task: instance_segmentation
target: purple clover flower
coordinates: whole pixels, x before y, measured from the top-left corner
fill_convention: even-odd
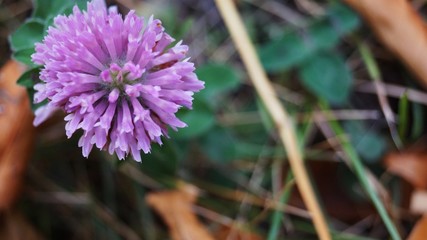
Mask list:
[[[48,28],[48,33],[42,43],[37,43],[32,58],[33,62],[44,66],[40,74],[41,83],[35,85],[34,103],[39,103],[47,99],[49,104],[36,111],[35,125],[39,124],[47,118],[54,109],[63,109],[66,113],[66,133],[69,138],[78,128],[84,131],[79,141],[84,157],[88,156],[94,145],[100,149],[108,149],[110,154],[116,153],[119,158],[124,159],[130,152],[136,161],[141,161],[140,150],[146,153],[150,152],[152,141],[161,144],[161,136],[167,136],[167,127],[174,129],[185,127],[185,123],[179,120],[175,115],[180,107],[192,108],[192,94],[204,88],[204,83],[196,77],[194,65],[186,56],[189,47],[180,42],[169,48],[167,47],[175,40],[165,32],[159,20],[150,18],[144,28],[144,19],[131,10],[123,19],[116,7],[111,7],[107,10],[104,0],[95,0],[87,4],[87,11],[81,11],[76,5],[71,16],[57,16],[54,20],[54,26]]]

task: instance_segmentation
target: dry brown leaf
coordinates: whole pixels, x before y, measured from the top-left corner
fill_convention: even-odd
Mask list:
[[[364,17],[382,42],[404,62],[415,74],[427,88],[427,30],[424,23],[419,15],[415,11],[407,0],[343,0],[351,6]]]
[[[1,216],[0,221],[1,219],[0,232],[0,239],[15,240],[39,240],[44,239],[40,235],[35,229],[21,214],[14,212],[9,212]]]
[[[427,199],[427,191],[423,190],[417,190],[412,193],[409,209],[412,212],[410,213],[421,214],[427,214],[427,203],[426,205]]]
[[[197,191],[194,191],[195,188],[187,185],[186,187],[182,187],[178,190],[158,192],[152,193],[147,195],[146,200],[149,205],[154,208],[166,223],[168,225],[171,237],[175,240],[212,240],[214,239],[197,218],[192,209],[192,205],[196,201],[197,195]]]
[[[34,131],[32,124],[33,115],[31,111],[28,97],[25,89],[15,83],[23,71],[23,67],[14,61],[8,61],[0,71],[0,105],[1,109],[0,116],[0,204],[0,210],[8,209],[13,203],[19,191],[26,164],[30,154],[33,145]]]
[[[260,236],[254,233],[250,232],[240,229],[233,229],[228,226],[222,226],[216,234],[217,239],[229,239],[227,238],[231,235],[234,237],[231,239],[236,240],[260,240],[264,239]]]
[[[323,206],[327,215],[348,223],[356,223],[368,217],[376,214],[375,209],[369,201],[361,199],[355,191],[348,189],[354,187],[351,182],[352,181],[350,177],[343,177],[348,172],[343,170],[347,168],[344,163],[325,160],[323,161],[307,161],[307,167],[311,173],[311,177],[316,184],[317,191],[323,203]],[[295,207],[304,208],[301,196],[298,189],[296,188],[292,190],[288,203],[288,204]]]
[[[407,239],[408,240],[426,240],[427,238],[427,215],[425,215],[417,222],[416,226],[415,226]]]
[[[413,151],[406,151],[408,152],[395,153],[391,153],[386,156],[384,162],[389,171],[403,178],[410,183],[416,188],[427,189],[427,154],[425,153]]]

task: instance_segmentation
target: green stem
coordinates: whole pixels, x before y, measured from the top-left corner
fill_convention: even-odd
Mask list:
[[[380,74],[379,68],[370,50],[366,44],[362,43],[360,43],[358,47],[359,47],[359,49],[360,53],[365,65],[367,68],[369,76],[371,77],[373,81],[379,81],[381,77],[381,72]]]
[[[404,139],[407,133],[408,127],[408,126],[409,104],[407,91],[405,91],[405,92],[401,97],[399,101],[399,108],[398,112],[399,120],[398,122],[399,126],[398,131],[401,139]]]
[[[398,149],[401,149],[403,145],[402,141],[393,123],[393,114],[389,104],[387,100],[386,93],[383,87],[380,87],[382,82],[381,79],[381,75],[380,70],[376,61],[371,51],[368,46],[364,43],[358,43],[358,48],[364,63],[367,68],[369,76],[373,81],[376,87],[379,103],[380,101],[381,108],[385,117],[387,121],[392,139]]]
[[[334,133],[340,141],[342,149],[345,153],[349,159],[352,165],[353,169],[361,184],[364,189],[367,193],[373,203],[385,225],[390,235],[393,240],[400,240],[401,238],[394,224],[380,199],[372,185],[366,176],[365,169],[360,158],[359,157],[354,148],[345,136],[345,132],[337,121],[334,120],[329,122],[330,126]],[[329,106],[325,102],[321,102],[320,105],[322,110],[326,112],[329,110]],[[333,119],[332,116],[328,116],[329,119]],[[330,115],[330,113],[326,113]]]
[[[272,224],[270,229],[269,232],[267,240],[273,240],[278,239],[279,229],[280,231],[280,225],[282,221],[283,217],[283,212],[277,209],[278,210],[275,210],[272,216]],[[293,175],[291,171],[289,171],[287,177],[285,181],[285,187],[284,187],[281,195],[279,201],[282,205],[286,204],[290,196],[291,191],[293,186],[294,186]]]

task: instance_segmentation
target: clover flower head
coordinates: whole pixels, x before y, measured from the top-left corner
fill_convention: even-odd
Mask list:
[[[153,142],[161,144],[161,136],[167,136],[168,126],[175,130],[187,126],[174,115],[181,106],[191,109],[193,93],[202,89],[205,85],[196,77],[194,65],[186,56],[189,47],[179,42],[170,47],[174,39],[165,32],[160,21],[151,17],[146,25],[143,18],[131,11],[123,18],[115,6],[107,9],[104,0],[95,0],[87,4],[87,11],[81,11],[76,5],[71,16],[57,16],[54,20],[54,26],[49,27],[48,32],[42,43],[37,43],[32,58],[33,62],[43,66],[40,73],[41,82],[35,85],[34,103],[38,103],[47,100],[48,104],[36,112],[35,124],[39,124],[46,119],[52,109],[62,108],[66,113],[66,134],[70,138],[78,129],[82,129],[83,133],[78,143],[85,157],[89,155],[94,145],[100,149],[108,149],[110,154],[115,153],[121,160],[130,153],[136,161],[141,161],[140,152],[149,153]]]

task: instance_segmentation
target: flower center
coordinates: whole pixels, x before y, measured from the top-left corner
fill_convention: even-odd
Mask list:
[[[128,62],[121,66],[115,63],[112,63],[109,68],[101,72],[100,77],[103,82],[103,87],[107,89],[111,92],[112,90],[117,91],[121,94],[125,94],[125,87],[128,85],[133,85],[140,82],[142,76],[145,70],[139,68],[139,66],[132,63],[133,62]]]

